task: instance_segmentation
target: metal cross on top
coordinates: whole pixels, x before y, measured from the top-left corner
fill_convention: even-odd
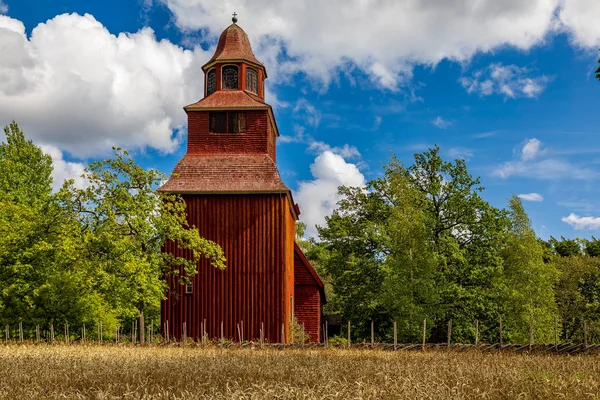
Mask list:
[[[233,17],[232,19],[233,23],[237,23],[238,22],[237,13],[235,12],[233,13]]]

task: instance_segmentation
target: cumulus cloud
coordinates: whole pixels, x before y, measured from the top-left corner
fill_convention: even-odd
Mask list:
[[[95,156],[108,151],[114,145],[130,148],[150,147],[166,153],[174,151],[181,143],[186,117],[181,106],[199,100],[203,92],[203,77],[201,66],[211,55],[198,47],[193,50],[186,50],[165,40],[158,41],[151,29],[145,28],[135,33],[112,34],[91,15],[63,14],[36,26],[28,38],[23,23],[15,19],[0,15],[0,39],[2,54],[0,61],[0,124],[15,119],[30,137],[39,142],[50,144],[79,157]]]
[[[443,118],[440,116],[439,116],[430,122],[438,128],[442,129],[446,129],[450,127],[452,124],[452,122]]]
[[[567,217],[563,217],[562,221],[570,225],[575,229],[580,230],[587,229],[591,230],[595,230],[600,228],[600,217],[592,217],[588,216],[586,217],[582,217],[576,214],[572,213]]]
[[[540,150],[541,142],[540,140],[534,138],[527,141],[523,147],[521,152],[522,154],[521,158],[524,160],[528,160],[532,159],[536,157]]]
[[[596,0],[563,0],[563,4],[558,15],[559,19],[559,29],[569,32],[572,36],[573,42],[579,46],[596,48],[600,43],[600,24],[597,19],[600,15],[600,2]]]
[[[338,187],[343,185],[364,187],[366,183],[365,178],[356,165],[348,162],[341,156],[330,151],[325,151],[318,156],[310,167],[313,180],[300,182],[298,190],[293,194],[301,209],[300,219],[307,225],[306,235],[316,237],[317,235],[316,225],[324,225],[326,216],[331,215],[341,197],[338,193]]]
[[[543,153],[540,149],[542,142],[537,139],[531,139],[526,142],[518,153],[521,160],[509,161],[496,167],[492,174],[501,178],[507,178],[513,176],[518,176],[530,178],[549,180],[565,179],[580,180],[598,179],[600,175],[596,170],[583,166],[577,165],[565,160],[553,158],[538,159],[538,156]]]
[[[240,24],[248,33],[261,57],[265,54],[281,63],[266,63],[279,72],[301,71],[326,83],[330,82],[338,72],[357,68],[371,78],[377,85],[393,88],[412,77],[412,67],[416,64],[434,65],[445,58],[460,61],[468,60],[477,52],[486,52],[503,45],[510,45],[520,49],[528,49],[541,42],[555,25],[555,15],[561,0],[505,0],[458,0],[436,1],[389,0],[377,1],[351,0],[307,1],[283,0],[275,2],[268,0],[241,1],[237,0],[162,0],[174,14],[175,23],[184,31],[205,30],[215,39],[227,23],[233,9],[240,15]]]
[[[536,98],[544,91],[548,83],[551,79],[546,76],[541,76],[535,77],[531,76],[532,72],[527,68],[514,65],[504,65],[500,63],[494,63],[484,69],[476,71],[469,77],[463,77],[458,80],[470,95],[473,93],[482,96],[489,96],[495,94],[512,99],[525,97],[528,98]]]
[[[522,199],[528,201],[536,202],[540,202],[544,200],[543,196],[537,193],[530,193],[528,194],[520,194],[516,197],[518,197]]]
[[[74,185],[79,188],[83,188],[87,186],[87,181],[82,176],[85,171],[85,165],[81,163],[68,161],[64,160],[64,156],[61,150],[54,146],[50,145],[40,145],[42,151],[52,157],[53,165],[53,171],[52,175],[53,181],[52,186],[55,191],[61,188],[65,180],[72,179],[74,180]]]

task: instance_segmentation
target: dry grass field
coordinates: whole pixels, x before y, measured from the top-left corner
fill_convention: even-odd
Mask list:
[[[165,347],[30,345],[0,345],[0,399],[161,399],[236,398],[259,399],[266,398],[289,399],[377,399],[394,398],[417,399],[587,399],[600,398],[600,356],[529,355],[525,354],[439,351],[421,352],[403,351],[395,352],[329,349],[262,350],[242,349],[212,349]]]

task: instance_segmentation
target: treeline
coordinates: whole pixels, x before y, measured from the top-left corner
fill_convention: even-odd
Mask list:
[[[318,230],[320,240],[302,241],[302,246],[326,282],[328,297],[327,313],[337,314],[352,322],[355,340],[370,337],[370,324],[373,320],[380,340],[391,340],[393,321],[398,322],[398,339],[403,342],[419,342],[424,318],[428,321],[428,341],[446,342],[448,321],[452,320],[454,342],[473,343],[478,320],[480,341],[498,343],[500,319],[504,343],[528,343],[530,323],[534,318],[534,334],[536,343],[554,343],[556,325],[563,341],[582,341],[584,320],[589,328],[589,340],[600,340],[600,241],[551,240],[546,242],[537,237],[520,199],[513,195],[504,209],[496,208],[482,198],[480,180],[471,176],[464,161],[447,162],[440,157],[438,146],[426,152],[415,155],[413,165],[406,166],[394,157],[384,168],[383,176],[368,183],[368,188],[340,187],[339,192],[344,196],[338,208]]]
[[[52,159],[24,135],[15,122],[3,129],[7,138],[0,145],[0,324],[15,327],[21,323],[29,337],[38,324],[45,331],[52,324],[57,327],[67,323],[75,333],[83,324],[93,328],[100,322],[110,337],[118,325],[127,326],[133,319],[138,321],[138,331],[143,339],[144,322],[158,318],[161,300],[166,292],[165,274],[177,270],[182,284],[195,272],[199,257],[209,257],[215,267],[224,268],[224,256],[219,246],[200,237],[197,230],[186,223],[185,204],[180,197],[158,193],[156,189],[166,177],[156,170],[146,170],[137,165],[125,150],[115,149],[113,158],[89,164],[84,175],[85,187],[76,187],[73,180],[65,182],[60,191],[52,192]],[[173,241],[187,254],[187,258],[161,253],[161,247],[168,241]]]

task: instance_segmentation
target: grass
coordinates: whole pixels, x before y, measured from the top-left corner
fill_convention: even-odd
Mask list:
[[[15,399],[45,399],[50,398],[73,399],[160,399],[235,398],[260,399],[264,398],[295,399],[325,398],[330,399],[443,398],[462,399],[580,399],[600,398],[600,356],[565,356],[546,354],[529,355],[525,354],[439,351],[424,352],[395,352],[329,349],[259,350],[233,348],[227,349],[203,349],[198,348],[77,345],[12,345],[0,345],[0,398]]]

